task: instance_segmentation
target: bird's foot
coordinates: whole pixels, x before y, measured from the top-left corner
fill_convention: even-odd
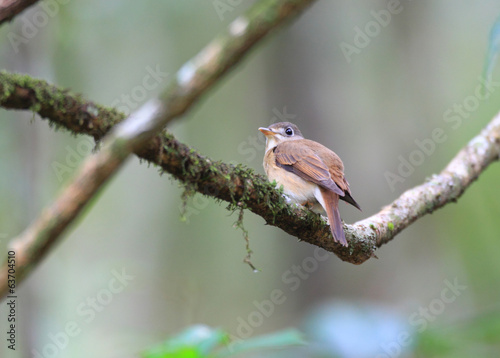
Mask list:
[[[291,198],[285,194],[282,194],[282,196],[287,204],[292,204],[293,202]]]

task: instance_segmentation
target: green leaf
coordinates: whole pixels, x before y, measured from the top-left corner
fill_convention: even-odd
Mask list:
[[[493,73],[500,51],[500,16],[493,26],[490,32],[489,44],[488,51],[485,64],[484,73],[484,77],[487,82],[491,81]]]
[[[228,335],[220,329],[214,329],[204,325],[195,325],[187,329],[166,341],[161,345],[147,351],[142,355],[146,358],[197,358],[212,357],[211,354],[215,349],[223,344],[228,342]]]
[[[202,325],[196,325],[187,329],[175,336],[169,339],[162,344],[143,353],[143,357],[148,358],[221,358],[232,357],[241,354],[259,350],[283,348],[305,344],[301,335],[297,330],[291,329],[279,332],[252,338],[245,341],[229,343],[229,335],[225,332],[219,329],[215,329]]]
[[[245,341],[237,342],[232,343],[226,350],[215,355],[215,357],[220,358],[232,357],[243,353],[247,353],[251,351],[270,349],[285,348],[300,345],[305,345],[306,343],[303,338],[301,333],[294,329],[289,329],[283,331],[251,338]]]
[[[200,354],[195,348],[185,347],[184,348],[180,348],[174,351],[167,351],[163,350],[153,351],[149,351],[144,354],[144,357],[149,358],[205,358],[206,356]]]

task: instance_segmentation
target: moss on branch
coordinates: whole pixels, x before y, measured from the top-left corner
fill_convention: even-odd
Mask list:
[[[99,105],[85,99],[80,95],[71,93],[67,90],[50,84],[43,80],[33,78],[28,75],[20,74],[12,74],[1,70],[0,75],[0,106],[9,109],[18,109],[29,110],[40,115],[41,118],[48,119],[50,124],[58,128],[63,128],[75,133],[91,135],[94,139],[99,140],[117,123],[123,120],[126,116],[112,108]]]
[[[148,133],[154,133],[169,120],[185,112],[235,64],[263,37],[280,24],[309,5],[315,0],[264,0],[233,22],[226,33],[212,41],[196,56],[184,65],[160,97],[165,109],[144,138],[149,140],[129,149],[137,148],[135,154],[169,173],[193,190],[229,203],[231,208],[247,209],[261,216],[268,224],[279,227],[290,234],[334,253],[343,260],[358,264],[374,256],[374,250],[388,241],[420,217],[456,200],[490,163],[497,159],[500,152],[500,117],[495,117],[483,132],[466,145],[442,172],[423,184],[407,191],[378,213],[353,225],[344,225],[349,245],[348,249],[334,243],[327,225],[320,216],[302,208],[288,205],[282,197],[282,193],[264,178],[242,165],[233,166],[207,158],[188,146],[177,141],[172,134],[165,132],[151,137]],[[123,114],[85,99],[66,90],[28,76],[0,72],[0,106],[5,108],[30,110],[49,120],[50,124],[70,131],[75,134],[88,134],[98,141],[125,118]]]
[[[294,207],[287,204],[278,190],[262,176],[254,174],[253,170],[241,165],[234,166],[205,157],[192,148],[176,140],[172,134],[163,132],[152,139],[141,149],[136,152],[139,157],[159,167],[163,171],[172,175],[181,182],[188,184],[198,192],[227,202],[236,207],[243,207],[261,216],[270,225],[278,227],[302,240],[336,253],[343,260],[354,263],[361,263],[371,256],[374,249],[374,238],[368,237],[358,241],[364,245],[351,244],[349,250],[337,245],[331,240],[329,228],[320,216],[302,208]],[[117,123],[125,117],[115,110],[96,104],[68,91],[49,84],[43,80],[33,79],[28,76],[1,72],[0,77],[0,106],[13,109],[27,109],[35,112],[56,126],[65,128],[76,134],[88,134],[99,140]]]
[[[404,193],[392,203],[374,215],[351,225],[345,225],[346,235],[349,241],[349,248],[344,248],[334,243],[327,225],[320,216],[302,208],[288,205],[279,191],[263,177],[242,165],[235,166],[213,160],[175,139],[171,133],[165,132],[157,135],[135,154],[157,166],[198,192],[228,202],[234,208],[245,208],[262,217],[268,225],[276,226],[299,239],[333,252],[342,260],[358,264],[374,256],[374,250],[388,241],[420,217],[456,200],[490,163],[498,158],[500,151],[500,117],[496,117],[481,134],[471,141],[439,175],[435,175],[425,183]],[[113,109],[98,105],[49,84],[42,80],[31,79],[27,76],[0,73],[0,105],[6,108],[27,109],[34,111],[44,118],[77,134],[89,134],[98,140],[115,124],[121,121],[124,116]]]

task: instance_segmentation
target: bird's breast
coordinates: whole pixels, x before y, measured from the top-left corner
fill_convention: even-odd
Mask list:
[[[284,169],[277,166],[276,164],[274,152],[269,149],[264,158],[264,168],[268,177],[269,181],[277,181],[277,187],[283,186],[284,193],[295,203],[303,204],[307,202],[311,203],[316,202],[315,194],[318,189],[317,185],[311,182],[305,180],[293,173],[289,172]]]

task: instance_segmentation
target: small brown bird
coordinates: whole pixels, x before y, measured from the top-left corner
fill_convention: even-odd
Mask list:
[[[326,147],[314,141],[305,139],[296,125],[288,122],[281,122],[273,124],[267,128],[262,127],[258,129],[266,136],[266,150],[263,165],[270,182],[276,181],[278,186],[282,186],[285,194],[291,202],[309,206],[315,211],[326,212],[334,241],[348,247],[338,208],[339,198],[351,204],[361,211],[360,207],[352,197],[348,183],[344,176],[344,166],[338,155]]]

